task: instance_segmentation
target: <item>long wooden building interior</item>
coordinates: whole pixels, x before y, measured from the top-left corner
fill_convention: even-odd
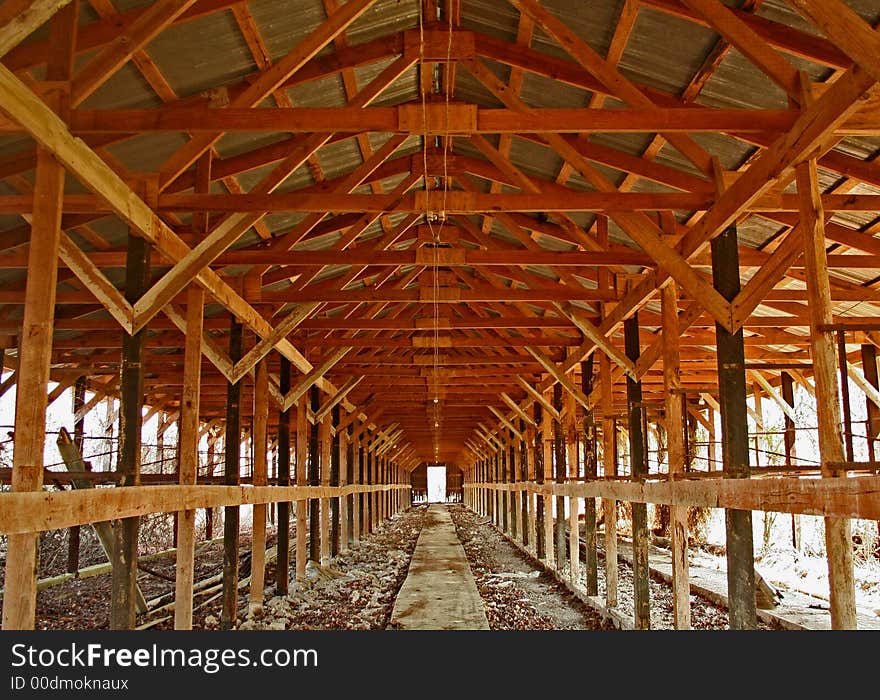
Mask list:
[[[690,627],[688,509],[723,509],[729,628],[757,628],[754,512],[816,517],[824,527],[828,611],[833,629],[857,628],[853,521],[880,521],[880,390],[877,360],[880,324],[880,0],[3,0],[0,17],[0,394],[15,389],[10,465],[0,471],[0,533],[6,542],[1,623],[6,630],[35,628],[42,534],[103,523],[112,582],[107,603],[110,628],[134,629],[143,609],[137,582],[139,522],[160,513],[175,522],[174,628],[193,628],[194,565],[204,514],[223,511],[222,628],[231,628],[273,588],[284,595],[304,578],[309,559],[326,566],[379,527],[390,527],[423,496],[426,467],[446,465],[448,497],[481,517],[560,580],[570,577],[583,599],[617,606],[618,517],[627,512],[635,604],[621,613],[636,629],[650,627],[648,507],[668,512],[675,628]],[[83,420],[106,401],[118,407],[112,469],[98,470],[84,459]],[[47,464],[47,409],[60,396],[73,396],[76,424],[57,439],[66,465]],[[786,419],[782,462],[755,450],[752,438],[766,404]],[[158,472],[144,465],[145,422],[157,419],[170,467]],[[248,586],[239,584],[240,534],[252,543]],[[271,514],[277,544],[272,572],[267,574],[267,522]],[[816,441],[813,455],[793,450],[795,431]],[[792,398],[796,392],[816,409],[807,420]]]

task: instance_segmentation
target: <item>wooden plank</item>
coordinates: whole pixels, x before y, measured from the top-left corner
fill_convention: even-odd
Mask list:
[[[315,420],[319,422],[351,392],[355,388],[362,382],[365,377],[362,375],[352,377],[343,384],[324,404],[315,416]]]
[[[280,501],[277,507],[277,535],[278,557],[276,562],[275,595],[286,595],[289,591],[290,547],[289,537],[290,523],[290,502]],[[277,460],[277,482],[279,486],[290,486],[291,480],[290,411],[279,407],[276,438]],[[290,362],[282,357],[279,364],[279,390],[282,395],[290,389]]]
[[[266,358],[257,363],[254,384],[252,442],[253,486],[265,486],[268,482],[268,465],[267,461],[268,445],[268,366]],[[252,549],[249,611],[255,615],[262,610],[265,582],[266,519],[267,511],[266,504],[258,504],[253,507],[252,522]]]
[[[184,485],[196,484],[199,464],[199,414],[201,383],[201,347],[204,313],[204,291],[196,285],[191,285],[187,295],[187,328],[191,331],[186,335],[184,353],[184,383],[181,396],[181,410],[178,441],[179,459],[179,484]],[[195,530],[195,509],[178,512],[174,629],[192,629]]]
[[[826,467],[828,462],[840,462],[845,460],[841,430],[840,389],[838,379],[833,333],[818,328],[832,321],[831,298],[827,268],[824,229],[824,214],[821,203],[816,160],[808,160],[797,166],[796,175],[798,192],[802,199],[801,220],[803,229],[811,330],[811,354],[817,406],[819,448],[825,481],[835,480],[834,473]],[[825,517],[825,537],[828,562],[832,627],[836,629],[851,629],[857,626],[850,522],[844,518]]]
[[[676,285],[672,282],[661,290],[661,309],[663,324],[663,365],[668,472],[674,474],[684,472],[684,433],[683,398],[680,393],[681,385],[679,346],[678,298]],[[691,629],[689,572],[688,567],[688,542],[687,507],[670,506],[670,526],[673,586],[673,616],[675,629]]]

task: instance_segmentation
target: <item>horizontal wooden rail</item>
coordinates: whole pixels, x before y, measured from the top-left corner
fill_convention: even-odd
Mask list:
[[[359,493],[367,493],[412,489],[408,484],[361,485],[352,484],[343,486],[194,486],[172,485],[93,489],[58,492],[28,492],[0,494],[0,534],[39,532],[110,520],[158,513],[218,507],[339,497]]]
[[[505,491],[527,491],[545,496],[598,497],[633,502],[764,511],[875,520],[880,519],[880,476],[861,476],[849,478],[806,479],[802,478],[722,479],[707,481],[671,481],[638,483],[618,481],[598,481],[586,483],[538,484],[533,482],[499,483],[466,483],[463,487]]]

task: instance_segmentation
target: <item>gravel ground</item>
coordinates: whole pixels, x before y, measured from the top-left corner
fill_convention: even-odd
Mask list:
[[[600,615],[586,606],[549,576],[534,569],[526,558],[490,525],[488,520],[459,505],[450,505],[449,509],[475,578],[478,589],[484,601],[490,628],[494,630],[594,630],[611,628],[610,623],[604,623]]]
[[[425,517],[427,506],[417,506],[386,521],[377,532],[364,538],[357,546],[335,558],[330,567],[320,567],[309,561],[307,584],[291,585],[290,595],[270,597],[266,602],[262,616],[244,618],[239,626],[241,630],[288,629],[383,629],[388,625],[395,597],[406,576],[413,551]],[[219,615],[215,613],[205,619],[206,628],[216,628]]]

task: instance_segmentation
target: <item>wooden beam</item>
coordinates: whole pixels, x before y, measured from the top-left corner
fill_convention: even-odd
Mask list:
[[[0,57],[5,55],[23,41],[36,29],[47,22],[57,11],[72,1],[70,0],[8,0],[0,10]]]
[[[133,22],[121,28],[114,40],[95,54],[77,73],[71,84],[71,105],[75,107],[88,98],[131,58],[192,5],[196,0],[158,0]]]
[[[679,348],[679,327],[677,289],[673,282],[661,290],[661,311],[663,322],[663,367],[668,470],[670,475],[683,472],[685,459],[683,438],[684,434],[683,398],[680,393],[681,384]],[[670,506],[670,527],[673,579],[673,616],[676,629],[691,629],[690,594],[688,563],[688,512],[686,507]]]
[[[540,404],[543,410],[548,412],[552,418],[557,419],[559,414],[550,402],[546,400],[544,396],[523,378],[517,375],[516,381],[526,392],[533,400]]]
[[[354,348],[350,347],[342,347],[331,353],[320,364],[316,366],[298,382],[294,388],[284,397],[284,407],[289,408],[341,360]]]
[[[376,0],[352,0],[330,16],[298,44],[286,55],[260,74],[255,81],[238,96],[230,102],[229,107],[254,107],[278,88],[292,75],[374,4]],[[186,145],[174,154],[160,169],[160,189],[165,189],[204,152],[222,137],[222,132],[207,134],[200,134],[193,137]]]
[[[502,412],[497,409],[493,406],[488,406],[489,410],[497,417],[502,424],[510,430],[517,439],[522,440],[525,438],[520,431],[504,416]]]
[[[265,486],[268,482],[268,466],[267,462],[268,442],[268,367],[266,359],[262,359],[256,366],[254,385],[252,443],[253,486]],[[262,610],[265,578],[266,524],[267,504],[257,504],[253,506],[252,525],[252,550],[249,610],[253,615]]]
[[[47,390],[52,342],[52,325],[56,289],[57,269],[53,262],[57,256],[60,237],[61,203],[65,176],[63,167],[45,150],[39,149],[34,198],[40,203],[33,217],[24,315],[18,364],[15,417],[16,435],[13,448],[13,472],[12,487],[14,492],[40,491],[43,483],[44,443],[46,424]],[[39,542],[34,534],[24,533],[9,536],[4,588],[3,629],[34,629]]]
[[[201,349],[204,313],[204,291],[196,285],[191,285],[187,295],[186,323],[189,331],[186,336],[184,355],[184,383],[182,391],[178,441],[179,459],[179,484],[184,485],[196,484],[199,464],[199,408],[201,384]],[[195,526],[195,509],[178,512],[174,623],[174,629],[192,629]]]
[[[334,395],[327,400],[315,416],[315,421],[320,421],[337,405],[355,388],[366,378],[362,375],[360,376],[352,377],[341,386]]]
[[[830,462],[841,462],[845,460],[841,429],[840,392],[833,332],[820,330],[820,326],[829,324],[832,317],[824,232],[824,212],[821,204],[817,166],[814,159],[796,166],[797,190],[802,199],[801,219],[804,238],[811,331],[813,371],[818,421],[818,437],[823,476],[826,482],[838,480],[826,466]],[[836,629],[854,629],[857,625],[852,554],[851,526],[848,519],[825,517],[825,534],[829,576],[832,627]]]
[[[561,372],[553,360],[538,350],[530,346],[525,348],[558,383],[562,386],[587,410],[591,409],[591,404],[589,400],[566,374]],[[558,412],[557,408],[555,421],[559,423]]]
[[[636,371],[634,363],[622,352],[612,344],[610,340],[590,321],[580,316],[571,303],[561,304],[556,302],[554,305],[581,330],[585,337],[594,342],[596,346],[600,349],[631,378],[636,379]]]
[[[537,425],[532,417],[527,414],[507,393],[501,392],[500,397],[509,408],[518,416],[530,426],[537,427]]]

